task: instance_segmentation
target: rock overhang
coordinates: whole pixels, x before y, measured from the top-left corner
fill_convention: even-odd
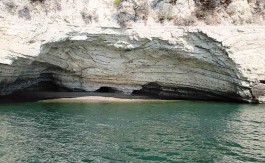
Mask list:
[[[256,32],[263,31],[260,28],[248,30],[243,28],[240,30],[235,27],[222,32],[216,32],[220,27],[199,28],[191,27],[189,28],[181,28],[149,29],[148,33],[141,29],[129,29],[125,32],[119,29],[95,29],[90,32],[73,32],[61,34],[57,39],[43,41],[39,46],[39,53],[31,57],[27,56],[13,58],[13,62],[8,65],[3,65],[6,69],[1,70],[2,80],[1,90],[2,94],[7,94],[19,89],[24,89],[44,80],[44,74],[50,74],[49,80],[59,86],[67,88],[70,90],[95,91],[103,87],[111,87],[128,94],[136,91],[149,92],[145,88],[152,83],[158,84],[161,89],[154,93],[161,96],[189,99],[216,99],[255,102],[261,93],[252,92],[253,84],[256,90],[254,72],[251,77],[245,75],[244,66],[238,58],[236,53],[238,34],[243,34],[242,30],[248,35],[252,32],[255,40],[261,38]],[[12,77],[3,77],[13,71]],[[226,35],[231,37],[225,40]],[[252,42],[247,36],[247,41]],[[258,60],[257,56],[251,56]]]

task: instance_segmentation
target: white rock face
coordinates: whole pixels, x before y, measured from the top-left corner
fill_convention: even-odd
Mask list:
[[[87,10],[102,5],[105,11],[99,12],[97,20],[91,19],[91,24],[86,24],[78,10],[83,11],[82,1],[72,1],[72,6],[68,2],[62,3],[62,11],[49,11],[46,15],[35,8],[31,14],[30,19],[20,18],[16,15],[9,14],[4,10],[0,11],[0,95],[6,95],[18,90],[32,87],[36,88],[41,83],[51,83],[75,91],[95,91],[103,87],[109,87],[128,94],[137,92],[153,94],[170,98],[227,100],[253,102],[265,102],[265,26],[204,26],[186,27],[162,25],[158,23],[136,23],[129,29],[121,29],[115,20],[115,8],[110,1],[91,1],[92,7],[85,6]]]

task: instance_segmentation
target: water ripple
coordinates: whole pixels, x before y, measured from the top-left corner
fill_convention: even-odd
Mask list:
[[[10,163],[17,162],[264,162],[265,158],[265,110],[262,105],[247,105],[182,101],[174,103],[170,102],[166,103],[110,103],[107,105],[98,103],[90,104],[66,103],[54,104],[31,103],[8,105],[0,105],[0,162]]]

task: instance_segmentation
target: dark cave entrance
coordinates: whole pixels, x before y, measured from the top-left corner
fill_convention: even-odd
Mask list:
[[[265,80],[260,80],[260,83],[265,84]]]
[[[158,84],[154,82],[151,82],[147,84],[142,86],[142,89],[138,90],[134,90],[132,93],[132,95],[142,95],[154,98],[163,99],[171,99],[168,97],[161,96],[159,95],[162,90],[162,87]]]
[[[41,81],[31,86],[20,90],[21,91],[28,91],[45,92],[71,92],[73,91],[68,88],[60,86],[53,81]]]
[[[53,73],[41,73],[39,77],[35,79],[23,79],[17,80],[19,85],[19,83],[20,83],[24,84],[25,83],[31,83],[31,85],[27,87],[25,87],[19,90],[20,91],[25,91],[30,92],[28,91],[35,92],[70,92],[74,91],[70,89],[65,87],[64,86],[59,84],[60,82],[61,81],[57,79]]]
[[[101,87],[97,90],[94,92],[103,93],[119,93],[121,92],[116,89],[111,87],[102,86],[104,87]]]

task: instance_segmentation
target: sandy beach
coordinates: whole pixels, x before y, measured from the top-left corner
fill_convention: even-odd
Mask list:
[[[4,97],[0,99],[0,103],[9,103],[30,102],[86,102],[90,103],[95,102],[137,102],[156,101],[175,101],[173,100],[168,100],[162,99],[158,97],[153,97],[141,95],[129,95],[117,93],[109,93],[87,92],[31,92],[25,91],[23,92],[17,92],[10,95]]]
[[[113,97],[95,96],[85,96],[85,97],[67,98],[50,99],[46,100],[41,100],[38,102],[44,102],[51,103],[56,102],[54,103],[61,102],[69,102],[86,103],[90,103],[107,102],[145,102],[150,101],[148,102],[153,102],[160,101],[158,102],[173,101],[177,101],[175,100],[170,100],[152,99],[143,99],[139,98],[129,99]]]

